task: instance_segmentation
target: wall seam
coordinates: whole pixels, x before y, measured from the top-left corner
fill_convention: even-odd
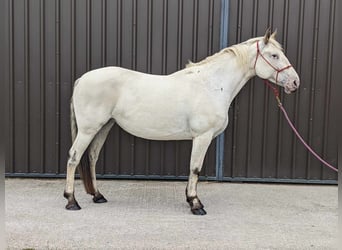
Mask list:
[[[221,15],[220,26],[221,24],[220,31],[220,49],[222,49],[228,46],[228,37],[229,7],[229,0],[221,0]],[[216,141],[216,176],[217,180],[222,181],[223,179],[223,173],[224,153],[224,149],[225,135],[223,131],[217,138]]]

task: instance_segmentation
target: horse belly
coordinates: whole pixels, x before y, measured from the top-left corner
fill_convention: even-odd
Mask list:
[[[122,104],[118,103],[113,113],[113,117],[121,128],[134,135],[142,138],[156,140],[174,140],[191,139],[192,137],[188,122],[188,116],[186,112],[179,103],[166,103],[161,99],[157,103],[155,99],[145,99],[145,101],[141,101],[135,104],[130,103],[126,101],[126,104]]]
[[[145,139],[156,140],[186,140],[192,138],[190,130],[185,122],[181,121],[173,121],[169,119],[164,119],[161,117],[155,117],[147,115],[140,115],[135,117],[123,117],[121,116],[115,117],[115,120],[120,127],[126,131],[131,134]]]

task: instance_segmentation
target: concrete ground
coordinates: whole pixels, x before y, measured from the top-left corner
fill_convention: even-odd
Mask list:
[[[64,209],[67,201],[63,198],[64,180],[54,179],[5,179],[6,205],[6,233],[8,249],[209,249],[336,249],[335,243],[338,229],[338,217],[337,186],[263,184],[200,182],[198,192],[207,212],[207,216],[196,216],[192,215],[186,202],[184,193],[186,182],[156,181],[131,181],[115,180],[99,181],[99,189],[109,201],[104,204],[94,204],[90,196],[86,195],[80,180],[76,181],[76,197],[83,210],[78,211],[68,211]]]

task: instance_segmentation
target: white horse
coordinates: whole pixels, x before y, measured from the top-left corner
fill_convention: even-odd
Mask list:
[[[153,140],[193,140],[192,147],[189,178],[186,190],[186,199],[190,206],[192,213],[196,215],[202,215],[207,214],[197,195],[198,176],[208,147],[212,140],[228,126],[228,109],[233,99],[249,79],[257,75],[261,78],[269,80],[283,87],[286,93],[291,93],[299,87],[299,77],[284,54],[280,45],[275,39],[275,35],[268,30],[264,37],[254,38],[242,43],[226,48],[215,54],[197,63],[189,63],[186,68],[169,75],[162,76],[142,73],[118,67],[106,67],[87,72],[76,81],[71,102],[71,123],[73,144],[69,152],[69,157],[67,165],[67,179],[64,196],[68,201],[65,209],[74,210],[81,209],[74,196],[74,177],[76,168],[80,163],[80,171],[87,193],[92,194],[94,203],[101,203],[107,201],[99,191],[96,184],[96,174],[95,167],[100,151],[111,128],[115,122],[124,130],[136,136]]]

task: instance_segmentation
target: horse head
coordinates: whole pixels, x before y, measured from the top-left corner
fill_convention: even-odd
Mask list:
[[[288,59],[285,55],[280,44],[275,40],[276,32],[272,33],[269,28],[265,35],[262,39],[257,40],[255,45],[256,55],[254,64],[254,68],[257,76],[263,79],[266,79],[280,86],[284,87],[286,93],[289,94],[297,90],[300,84],[300,80],[297,73],[290,63]]]

